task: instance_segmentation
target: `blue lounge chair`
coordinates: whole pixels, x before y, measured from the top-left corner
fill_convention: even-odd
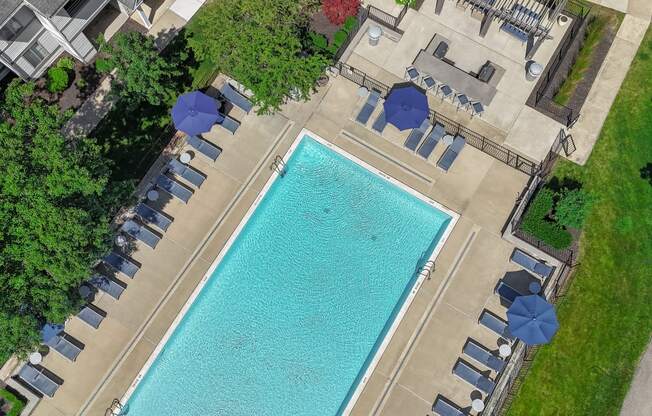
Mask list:
[[[357,116],[356,121],[364,125],[367,123],[370,117],[377,105],[380,99],[380,92],[376,90],[371,90],[368,96],[366,101]]]
[[[127,220],[121,227],[122,231],[134,238],[144,243],[152,248],[155,248],[161,238],[153,232],[144,226],[137,223],[132,220]]]
[[[143,203],[139,203],[135,209],[135,213],[144,221],[155,226],[165,232],[171,224],[173,220],[168,217],[162,213],[154,209]]]
[[[515,249],[510,259],[510,260],[526,269],[527,270],[535,274],[540,276],[545,279],[550,277],[552,275],[554,268],[538,260],[526,253],[518,249]]]
[[[122,283],[103,275],[97,274],[92,276],[89,280],[90,284],[99,290],[118,300],[125,289],[125,287]]]
[[[187,143],[196,150],[213,161],[214,161],[218,158],[222,151],[222,149],[216,146],[209,142],[204,139],[197,136],[187,136]]]
[[[500,30],[501,30],[509,34],[518,40],[522,43],[526,43],[528,40],[528,34],[522,30],[515,26],[506,22],[501,25]]]
[[[412,129],[405,142],[404,145],[408,150],[414,151],[416,150],[424,135],[431,125],[429,120],[427,119],[422,122],[422,124],[418,128]]]
[[[228,131],[232,134],[236,134],[235,133],[240,126],[240,124],[241,123],[227,115],[223,114],[224,120],[220,123],[217,124],[219,125]]]
[[[29,364],[25,364],[18,373],[19,378],[33,389],[46,396],[53,397],[59,387],[59,384],[53,380],[40,369],[35,368]]]
[[[477,362],[499,373],[503,370],[506,364],[504,360],[492,354],[486,347],[469,338],[463,349],[463,353],[473,359]]]
[[[156,182],[155,182],[157,186],[178,199],[185,203],[187,203],[194,192],[187,187],[163,174],[162,174],[157,177]]]
[[[467,414],[458,406],[451,401],[439,395],[436,400],[432,407],[432,411],[436,414],[440,416],[467,416]]]
[[[514,288],[510,286],[503,280],[500,280],[494,292],[499,295],[501,299],[503,299],[507,304],[511,305],[517,297],[525,295]]]
[[[380,114],[377,117],[372,126],[372,129],[381,135],[387,123],[386,118],[384,110],[382,110]]]
[[[77,315],[78,318],[93,328],[97,329],[103,320],[105,316],[100,312],[98,308],[91,304],[88,304],[83,307]]]
[[[249,113],[253,107],[252,103],[242,94],[235,89],[227,82],[220,88],[220,92],[227,100],[247,113]]]
[[[429,157],[435,148],[440,139],[445,135],[445,129],[443,125],[437,122],[429,133],[424,141],[418,149],[417,153],[425,159]]]
[[[484,376],[475,368],[461,359],[459,359],[453,369],[453,374],[488,395],[492,393],[495,387],[495,382],[492,380]]]
[[[114,269],[122,273],[130,278],[134,278],[135,275],[139,269],[139,266],[128,259],[119,254],[115,252],[112,252],[103,258],[104,262],[110,266]]]
[[[181,177],[189,182],[193,185],[199,188],[203,183],[206,178],[206,176],[191,167],[186,165],[182,163],[176,159],[171,159],[168,165],[169,171]]]
[[[463,148],[465,144],[465,138],[458,134],[454,139],[452,144],[447,148],[437,163],[438,167],[448,173],[448,171],[456,159]]]
[[[69,360],[74,362],[82,350],[81,348],[67,339],[67,334],[61,331],[61,333],[53,337],[44,344],[53,349]]]
[[[487,310],[484,310],[479,319],[479,323],[492,331],[502,338],[509,341],[513,341],[515,340],[509,330],[508,325],[504,320]]]

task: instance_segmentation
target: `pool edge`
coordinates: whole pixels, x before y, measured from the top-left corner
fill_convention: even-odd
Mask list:
[[[272,186],[281,174],[275,169],[257,196],[210,266],[176,316],[157,345],[152,352],[120,400],[128,412],[128,401],[136,390],[197,298],[252,216]],[[458,213],[433,200],[382,171],[367,163],[320,136],[308,129],[303,128],[294,140],[288,150],[283,156],[283,161],[287,162],[292,156],[305,136],[308,136],[326,147],[413,196],[443,212],[451,218],[447,225],[445,230],[426,263],[435,261],[460,217]],[[347,404],[339,414],[345,415],[349,414],[360,396],[393,336],[427,275],[422,272],[415,281],[408,295],[403,302],[390,327],[366,368],[364,373],[352,394],[346,396]]]

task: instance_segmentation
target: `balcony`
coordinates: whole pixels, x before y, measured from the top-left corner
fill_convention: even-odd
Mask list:
[[[83,30],[104,8],[108,4],[110,0],[76,0],[69,3],[51,18],[53,24],[64,36],[64,37],[73,44],[75,39]]]

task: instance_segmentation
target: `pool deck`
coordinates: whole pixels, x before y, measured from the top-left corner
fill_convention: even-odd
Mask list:
[[[210,163],[198,156],[190,164],[208,176],[186,206],[175,200],[160,199],[160,209],[175,219],[155,250],[138,243],[131,256],[143,265],[118,302],[107,296],[98,296],[94,303],[108,314],[98,330],[93,330],[73,316],[66,325],[66,331],[86,345],[74,364],[53,353],[46,355],[43,365],[65,381],[54,397],[42,399],[32,414],[36,416],[103,415],[114,399],[122,397],[270,176],[269,166],[276,155],[285,153],[302,128],[307,128],[352,154],[461,215],[460,219],[440,254],[432,278],[422,285],[356,404],[351,414],[423,415],[428,413],[437,394],[442,394],[465,408],[469,406],[474,389],[452,375],[451,371],[467,338],[472,337],[491,349],[497,349],[497,337],[477,324],[478,315],[486,308],[504,317],[505,311],[492,291],[505,272],[517,269],[507,262],[514,246],[501,237],[501,231],[528,177],[470,146],[466,146],[448,174],[439,170],[434,163],[444,150],[440,144],[428,162],[402,149],[401,144],[407,134],[389,130],[385,138],[352,121],[362,103],[354,83],[337,76],[305,103],[291,102],[273,116],[234,114],[243,124],[233,138],[217,127],[207,137],[225,150],[216,162]]]

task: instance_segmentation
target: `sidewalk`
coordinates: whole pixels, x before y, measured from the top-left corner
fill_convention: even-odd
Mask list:
[[[650,397],[652,389],[652,342],[642,357],[627,395],[620,413],[621,416],[647,416],[652,415],[652,401],[650,401]]]
[[[626,15],[585,102],[579,119],[570,131],[577,149],[569,159],[581,165],[585,164],[589,157],[592,149],[600,134],[601,129],[634,57],[650,23],[652,15],[652,2],[648,0],[597,0],[596,3],[620,10],[628,10]]]

